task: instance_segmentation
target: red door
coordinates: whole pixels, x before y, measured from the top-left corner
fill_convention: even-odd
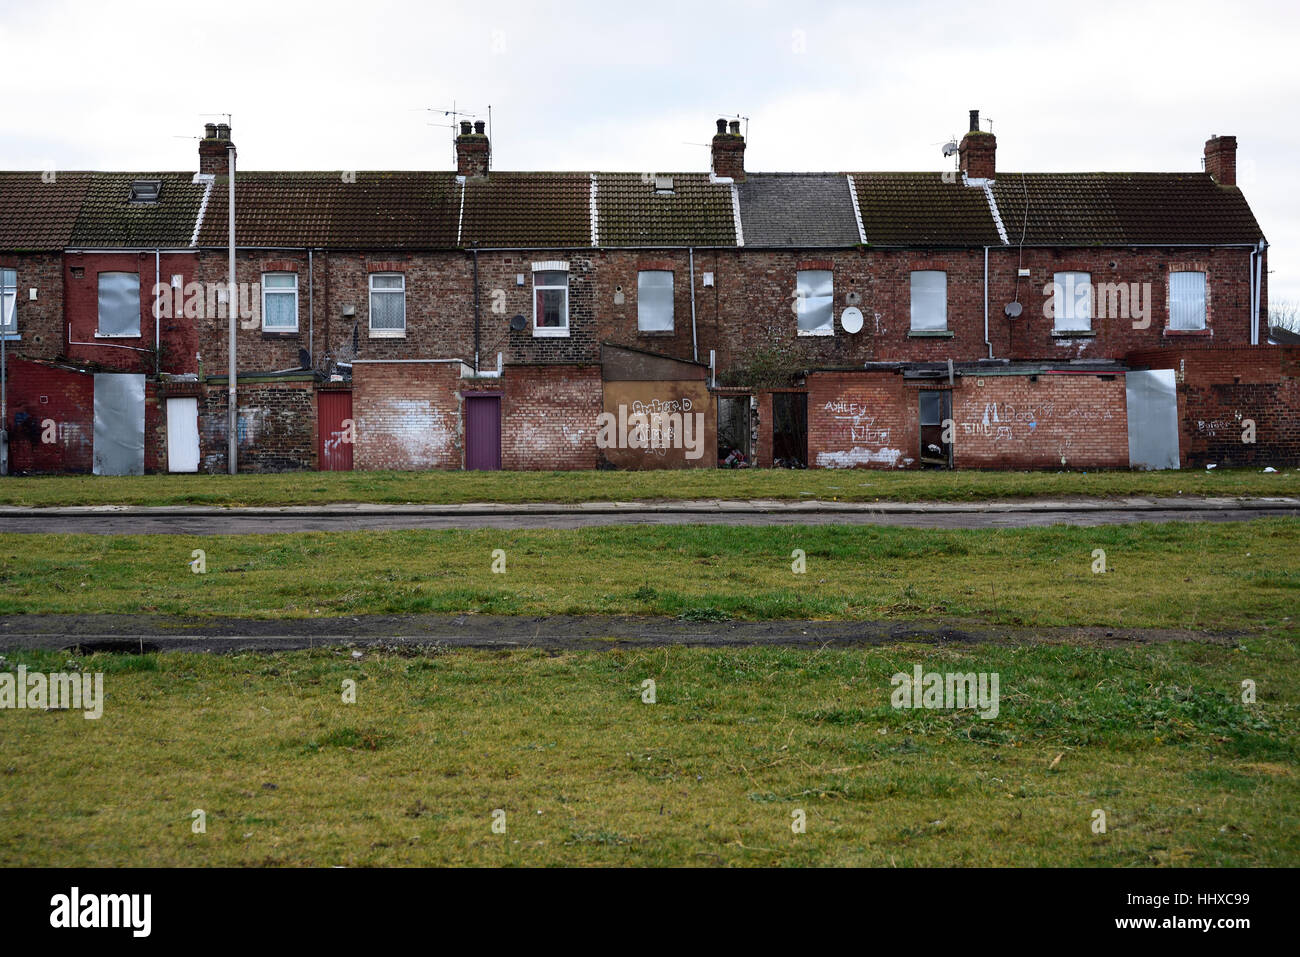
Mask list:
[[[500,395],[479,395],[466,397],[466,470],[499,470],[501,466],[500,419]]]
[[[353,467],[353,445],[355,441],[355,427],[352,417],[352,392],[344,390],[322,390],[317,393],[318,403],[318,455],[319,471],[350,471]]]

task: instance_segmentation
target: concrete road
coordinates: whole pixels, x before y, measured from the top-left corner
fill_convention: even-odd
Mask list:
[[[532,528],[563,529],[624,524],[799,525],[824,524],[885,525],[930,528],[1027,527],[1059,524],[1085,526],[1140,522],[1199,521],[1243,521],[1272,516],[1300,517],[1300,498],[1276,497],[1251,499],[1205,498],[1155,498],[1044,500],[968,503],[851,503],[816,501],[709,501],[499,505],[491,503],[443,506],[354,504],[250,508],[97,506],[43,509],[0,507],[0,533],[178,534],[204,535],[288,532],[421,529]]]

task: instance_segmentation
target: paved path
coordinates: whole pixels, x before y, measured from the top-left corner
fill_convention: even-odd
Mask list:
[[[200,506],[94,506],[34,509],[0,506],[0,533],[188,534],[200,535],[319,531],[504,528],[571,528],[639,523],[753,525],[825,524],[892,525],[937,528],[1044,526],[1058,524],[1085,526],[1139,522],[1200,521],[1242,521],[1271,516],[1300,517],[1300,497],[1244,498],[1171,498],[1067,499],[965,503],[851,503],[828,501],[750,501],[608,502],[573,504],[523,504],[399,505],[349,504],[278,507],[223,508]]]
[[[573,649],[600,650],[618,648],[681,646],[727,647],[738,646],[852,647],[909,641],[927,643],[1025,643],[1048,642],[1117,646],[1169,641],[1234,642],[1239,633],[1109,627],[1002,628],[980,623],[940,620],[907,622],[829,621],[697,622],[664,617],[586,616],[400,615],[266,620],[225,618],[191,619],[141,615],[17,615],[0,617],[0,653],[21,648],[128,652],[187,651],[216,653],[278,651],[327,647],[390,648]]]

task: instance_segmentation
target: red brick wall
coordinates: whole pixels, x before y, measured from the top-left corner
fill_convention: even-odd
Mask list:
[[[7,425],[10,442],[10,466],[13,473],[91,472],[93,467],[93,408],[94,380],[92,375],[35,362],[16,359],[10,356],[7,365],[8,382]],[[54,420],[56,442],[42,443],[43,422]]]
[[[562,470],[595,468],[597,464],[597,420],[604,406],[600,365],[507,366],[502,379],[502,468],[509,470]]]
[[[954,426],[954,468],[1125,468],[1129,467],[1126,394],[1123,375],[1107,378],[1089,375],[1040,375],[1035,382],[1031,376],[969,376],[958,379],[952,402]]]
[[[1181,430],[1180,449],[1182,463],[1187,466],[1222,465],[1270,465],[1278,467],[1300,463],[1300,347],[1261,346],[1233,348],[1187,347],[1174,351],[1137,351],[1126,358],[1135,367],[1170,368],[1176,371]],[[1242,441],[1248,435],[1244,420],[1255,422],[1255,442]]]
[[[191,282],[195,276],[197,257],[193,254],[163,254],[157,267],[153,253],[68,253],[64,258],[64,296],[67,324],[59,338],[70,361],[92,363],[100,367],[153,375],[156,367],[152,352],[155,347],[154,288],[158,275],[165,284],[175,275],[182,275],[182,284]],[[139,274],[141,307],[140,336],[97,340],[98,318],[98,276],[100,272],[133,272]],[[196,354],[201,348],[197,320],[180,315],[160,318],[158,332],[162,349],[162,371],[169,373],[196,372]],[[67,327],[71,329],[70,340],[81,344],[73,345],[68,340]]]
[[[807,376],[809,466],[838,468],[851,467],[900,468],[915,465],[919,447],[919,433],[916,388],[905,384],[901,374],[889,372],[862,372],[858,373],[820,373]],[[770,399],[761,434],[768,443],[771,437]]]
[[[383,469],[410,470],[433,469],[457,469],[463,466],[463,429],[458,391],[460,366],[455,363],[379,363],[357,363],[353,376],[353,416],[356,427],[356,445],[354,449],[354,468],[360,470]]]
[[[18,339],[6,342],[7,354],[37,359],[52,359],[64,353],[63,298],[63,267],[61,253],[0,253],[0,268],[16,270],[17,301],[16,310]],[[29,294],[32,287],[37,290],[37,301],[30,301]]]

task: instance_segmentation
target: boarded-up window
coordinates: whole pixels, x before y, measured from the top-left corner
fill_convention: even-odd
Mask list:
[[[1202,272],[1171,272],[1169,278],[1170,320],[1170,328],[1174,330],[1202,330],[1206,328],[1206,274]]]
[[[138,273],[116,272],[103,272],[98,275],[98,336],[140,336],[141,311],[139,277]]]
[[[295,332],[298,327],[298,276],[294,273],[265,273],[262,278],[263,328],[268,331],[283,332]]]
[[[405,335],[405,300],[404,275],[397,273],[372,273],[370,277],[370,333],[372,337],[401,337]]]
[[[1054,332],[1091,332],[1092,304],[1091,273],[1081,272],[1059,272],[1054,274],[1053,300]]]
[[[638,273],[638,331],[673,331],[673,272],[664,270],[645,270]]]
[[[797,283],[795,304],[797,317],[797,331],[799,335],[833,335],[833,275],[831,270],[802,270],[797,272]]]
[[[17,333],[16,314],[16,270],[8,269],[0,269],[0,331],[7,335]]]
[[[916,331],[943,331],[947,330],[946,307],[946,273],[941,270],[911,271],[911,330]]]

